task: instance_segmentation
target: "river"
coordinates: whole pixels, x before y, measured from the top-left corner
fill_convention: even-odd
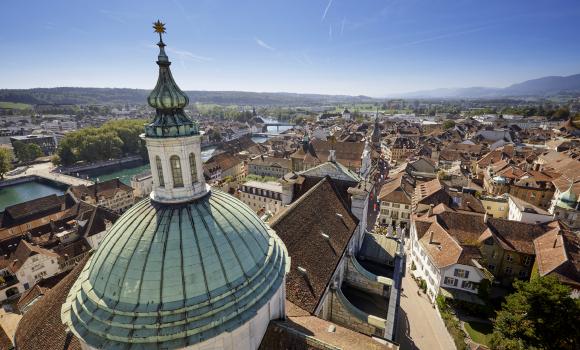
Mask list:
[[[61,195],[65,192],[57,187],[42,183],[34,182],[29,182],[2,188],[0,188],[0,211],[4,211],[5,207],[53,194]]]
[[[5,207],[49,195],[54,194],[60,195],[65,192],[58,187],[43,183],[29,182],[0,189],[0,211],[3,211]],[[125,184],[130,185],[131,177],[149,171],[149,164],[134,164],[129,166],[104,169],[85,173],[81,175],[87,176],[94,181],[97,180],[101,182],[116,178],[118,177]],[[202,150],[202,160],[205,162],[212,156],[217,147],[210,147]],[[291,128],[291,126],[280,126],[278,130],[275,126],[268,126],[268,133],[276,134]],[[257,143],[262,143],[268,140],[269,137],[261,136],[255,136],[251,139]],[[275,123],[275,120],[267,119],[263,119],[269,123]]]

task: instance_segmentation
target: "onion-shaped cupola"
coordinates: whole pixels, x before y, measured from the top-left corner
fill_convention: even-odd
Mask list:
[[[162,39],[162,34],[165,33],[165,25],[158,20],[154,25],[155,32],[159,33],[159,40],[158,44],[160,51],[158,57],[157,63],[159,67],[159,77],[156,85],[148,97],[148,104],[152,107],[156,109],[156,115],[154,119],[146,128],[146,135],[149,137],[167,137],[186,136],[199,134],[199,130],[198,125],[187,116],[183,109],[189,104],[189,98],[177,85],[172,76],[170,68],[171,63],[165,51],[165,44]]]

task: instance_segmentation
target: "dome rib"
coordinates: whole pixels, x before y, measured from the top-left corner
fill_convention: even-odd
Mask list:
[[[223,262],[222,257],[219,253],[218,247],[215,241],[215,237],[211,233],[211,231],[206,220],[201,220],[204,227],[212,244],[212,246],[216,254],[226,285],[221,287],[224,288],[231,289],[232,285],[227,273]],[[200,206],[195,206],[193,209],[197,211],[197,212],[200,217],[205,217],[201,213],[200,207],[206,209],[206,212],[211,216],[215,224],[215,220],[208,210],[205,208],[205,204],[201,204]]]
[[[232,254],[235,258],[245,279],[249,278],[248,272],[246,270],[243,263],[238,255],[237,251],[232,244],[228,230],[223,227],[216,218],[217,217],[210,212],[205,203],[202,207],[207,213],[211,215],[214,219],[215,224],[220,230],[223,234],[224,239],[227,243],[229,247]],[[241,236],[234,226],[230,225],[228,226],[233,229],[240,238]],[[221,217],[225,219],[219,209],[215,207],[215,210],[219,213]],[[253,260],[254,264],[258,263],[258,260]],[[230,284],[234,281],[230,281],[229,280]],[[224,269],[225,272],[225,266]],[[221,256],[220,259],[221,261]],[[223,267],[223,262],[222,265]]]
[[[118,235],[117,239],[114,244],[112,243],[110,244],[114,246],[107,249],[103,248],[100,254],[94,258],[98,259],[102,257],[101,261],[106,260],[107,254],[105,253],[110,253],[114,248],[120,244],[119,242],[123,237],[126,240],[122,243],[123,247],[120,251],[124,251],[127,244],[131,239],[131,235],[127,235],[124,237],[122,235]],[[114,270],[116,266],[118,266],[119,261],[117,260],[115,265],[111,264],[104,266],[109,268],[107,269],[100,268],[96,273],[95,280],[98,282],[100,277],[105,273],[108,273],[106,277],[105,286],[110,285],[110,279]],[[101,298],[106,292],[105,287],[101,290],[99,290],[100,283],[95,283],[93,286],[93,288]],[[137,215],[132,217],[128,217],[126,221],[130,221],[129,227],[130,226],[137,221],[140,225],[143,221],[138,221],[141,216]],[[149,215],[152,211],[148,209],[145,215]],[[113,299],[107,298],[106,302],[110,303]],[[115,293],[118,294],[118,300],[120,297],[120,293]],[[119,300],[115,303],[118,304]],[[112,296],[116,296],[114,293]]]
[[[152,247],[151,241],[150,240],[147,246],[147,252],[144,257],[143,262],[141,266],[141,271],[138,288],[138,291],[136,299],[136,303],[133,308],[132,312],[137,312],[138,308],[144,303],[141,302],[142,292],[142,284],[144,280],[145,276],[146,267],[147,263]],[[153,240],[160,227],[163,220],[163,216],[156,222],[155,229],[153,232],[152,238]],[[141,237],[142,239],[148,231],[144,230]],[[139,249],[140,244],[138,244],[136,249]],[[146,242],[146,240],[141,240],[141,242]],[[158,216],[153,216],[156,217]]]
[[[242,234],[236,227],[227,217],[221,210],[216,208],[216,210],[227,224],[232,228],[237,236],[241,238]],[[263,257],[257,257],[246,241],[242,239],[242,242],[245,248],[252,257],[254,264],[259,263]],[[242,221],[238,219],[238,221],[245,229],[249,231],[247,227]],[[236,254],[236,257],[241,266],[244,267],[238,256]],[[250,273],[243,268],[244,273],[247,277],[248,275]],[[228,237],[228,241],[230,241],[230,245],[232,244]],[[233,245],[232,248],[233,251]]]
[[[211,300],[211,293],[210,295],[208,280],[206,270],[203,262],[201,249],[199,243],[199,242],[193,218],[191,212],[188,210],[186,210],[187,215],[192,228],[193,236],[198,254],[198,258],[201,266],[201,270],[203,275],[204,284],[206,292],[207,300]]]

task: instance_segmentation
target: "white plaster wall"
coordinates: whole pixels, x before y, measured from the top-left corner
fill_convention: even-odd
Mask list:
[[[201,155],[201,147],[200,136],[192,136],[190,137],[166,138],[151,138],[145,137],[150,161],[153,178],[153,199],[165,202],[177,202],[187,200],[202,195],[207,192],[203,175],[203,171]],[[170,159],[172,155],[177,155],[180,159],[184,186],[175,188],[171,171]],[[192,183],[192,178],[190,173],[189,154],[193,152],[195,156],[197,175],[197,182]],[[160,186],[156,163],[155,159],[158,155],[161,160],[164,183],[164,187]]]
[[[36,279],[33,277],[44,271],[46,274],[42,278],[48,278],[55,275],[60,272],[57,258],[39,254],[37,254],[28,258],[21,267],[17,273],[18,279],[22,285],[28,283],[30,289],[40,278]],[[38,258],[37,262],[33,262],[33,258]]]
[[[483,278],[481,274],[475,267],[467,265],[455,264],[442,269],[442,272],[440,282],[440,286],[448,288],[452,288],[462,290],[476,294],[478,289],[470,289],[461,287],[463,281],[467,281],[475,283],[480,283]],[[461,278],[454,276],[455,269],[460,269],[464,270],[469,271],[468,278]],[[453,286],[444,284],[445,277],[449,277],[453,278],[458,279],[457,286]]]

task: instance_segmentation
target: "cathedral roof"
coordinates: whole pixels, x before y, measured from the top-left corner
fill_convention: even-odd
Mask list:
[[[287,255],[282,241],[247,206],[226,193],[215,191],[194,201],[177,205],[164,205],[145,199],[128,210],[112,227],[74,285],[62,310],[62,319],[75,335],[93,347],[111,349],[159,349],[184,347],[213,337],[224,332],[230,332],[253,317],[261,306],[266,304],[283,283]]]

